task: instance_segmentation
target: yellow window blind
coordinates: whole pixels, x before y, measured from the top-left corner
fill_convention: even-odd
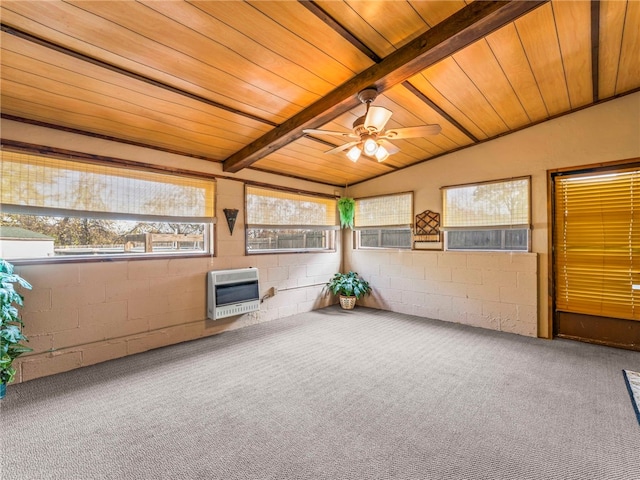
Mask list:
[[[279,228],[285,227],[307,229],[314,227],[323,227],[324,229],[336,227],[336,200],[332,198],[327,198],[298,193],[252,186],[246,186],[246,209],[247,227],[252,228],[258,226],[262,227]]]
[[[393,227],[411,227],[413,220],[413,192],[407,192],[398,194],[379,196],[367,198],[356,199],[355,204],[355,209],[354,226],[358,229]]]
[[[166,220],[190,222],[209,222],[214,218],[215,181],[200,178],[51,158],[37,155],[2,151],[0,155],[0,199],[3,211],[7,213],[41,214],[141,220]]]
[[[556,308],[561,311],[634,320],[640,320],[640,171],[636,170],[592,176],[581,175],[555,178],[555,233]]]

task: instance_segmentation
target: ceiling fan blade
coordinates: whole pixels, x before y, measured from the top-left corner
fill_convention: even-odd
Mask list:
[[[341,145],[334,148],[323,153],[329,154],[338,153],[338,152],[342,152],[360,143],[360,141],[355,141],[357,142],[350,142],[346,144]]]
[[[371,106],[368,111],[364,123],[364,127],[368,129],[373,129],[378,132],[381,132],[386,124],[390,118],[393,112],[389,110],[384,107],[375,106]]]
[[[392,143],[386,140],[382,139],[378,143],[385,148],[390,155],[396,153],[400,151],[400,150],[401,149]]]
[[[340,136],[346,138],[358,138],[360,137],[351,132],[347,132],[333,131],[317,129],[305,129],[302,131],[306,134],[318,134],[333,135]]]
[[[432,125],[427,125],[387,130],[378,138],[395,139],[399,139],[419,137],[434,135],[440,133],[441,129],[440,125],[436,124],[430,124]]]

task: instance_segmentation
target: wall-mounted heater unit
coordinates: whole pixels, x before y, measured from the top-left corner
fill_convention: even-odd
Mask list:
[[[221,270],[208,272],[208,288],[207,303],[208,318],[214,320],[259,310],[260,304],[258,273],[258,268],[242,268],[244,269]]]

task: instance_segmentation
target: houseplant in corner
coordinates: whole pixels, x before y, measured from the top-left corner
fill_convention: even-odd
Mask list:
[[[19,342],[28,341],[22,332],[23,323],[19,315],[18,308],[23,306],[23,296],[15,290],[14,284],[18,284],[24,288],[31,289],[31,285],[25,280],[14,272],[14,266],[0,257],[0,399],[4,398],[6,391],[6,385],[12,381],[16,372],[12,364],[14,359],[24,353],[33,350]]]
[[[336,273],[326,285],[332,293],[339,296],[340,304],[343,309],[354,309],[356,300],[371,293],[371,288],[368,282],[360,277],[357,272],[351,271],[347,273]]]

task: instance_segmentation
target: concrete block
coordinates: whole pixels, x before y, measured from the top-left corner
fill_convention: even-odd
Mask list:
[[[425,279],[436,282],[452,282],[452,268],[448,267],[428,268],[428,266],[425,270]]]
[[[488,269],[484,269],[482,272],[482,283],[486,285],[503,286],[512,286],[517,285],[517,272],[515,271],[492,270]]]
[[[425,293],[414,292],[404,290],[401,299],[402,303],[410,305],[423,306],[425,303]]]
[[[438,264],[438,257],[436,252],[422,251],[412,251],[410,256],[406,257],[409,261],[409,265],[414,266],[426,267],[431,268],[437,268]]]
[[[486,301],[499,301],[500,297],[500,287],[496,285],[489,285],[483,284],[481,285],[467,285],[467,297],[474,299],[478,299]]]
[[[288,280],[289,276],[289,271],[288,267],[283,267],[279,266],[277,267],[269,267],[266,271],[266,279],[271,282],[278,282]]]
[[[88,326],[92,325],[105,324],[105,325],[117,323],[127,319],[127,301],[117,301],[90,305],[82,305],[78,307],[78,324],[81,326]]]
[[[144,261],[131,261],[127,262],[128,269],[126,278],[131,279],[153,278],[158,277],[166,276],[170,273],[168,267],[169,263],[169,259],[159,259],[149,260],[145,259]]]
[[[459,283],[447,282],[443,282],[435,285],[435,293],[441,295],[456,297],[466,298],[468,295],[468,285]]]
[[[403,265],[401,269],[401,276],[405,278],[414,279],[425,279],[425,268],[421,266],[415,266],[411,265],[409,266]]]
[[[453,298],[452,303],[452,312],[458,314],[471,314],[475,315],[482,316],[483,310],[483,304],[482,300],[466,298]]]
[[[467,313],[465,324],[467,325],[494,330],[499,330],[500,319],[492,316],[486,316],[481,314]]]
[[[127,355],[127,345],[125,340],[116,340],[114,341],[101,342],[93,344],[85,345],[82,350],[82,362],[83,366],[91,365],[114,359],[123,357]]]
[[[79,316],[78,309],[74,306],[71,306],[63,308],[53,309],[49,311],[29,312],[24,312],[22,317],[25,324],[24,333],[28,336],[43,335],[66,330],[77,328],[79,324]]]
[[[98,262],[78,263],[79,282],[81,285],[101,284],[112,282],[117,282],[124,281],[128,278],[129,266],[130,263],[138,264],[143,264],[148,262],[137,262]]]
[[[77,285],[80,283],[78,270],[80,264],[72,263],[62,263],[58,264],[41,264],[20,266],[15,268],[15,272],[23,277],[32,285],[34,290],[41,288],[50,288],[58,286]]]
[[[164,295],[159,295],[137,298],[129,300],[127,304],[128,309],[127,314],[127,319],[143,318],[161,314],[169,310],[169,298],[166,291]]]
[[[451,281],[455,283],[473,284],[477,285],[482,284],[482,270],[478,269],[460,268],[452,267],[451,272]]]
[[[402,265],[398,264],[381,264],[380,266],[379,275],[387,277],[402,277]]]
[[[105,284],[100,282],[94,281],[95,282],[72,286],[59,286],[51,288],[51,304],[53,309],[62,308],[69,305],[82,305],[97,304],[105,302]]]
[[[73,347],[81,346],[101,341],[105,341],[114,336],[114,329],[109,325],[90,325],[52,333],[51,336],[52,349],[61,351]]]
[[[105,287],[105,301],[108,302],[132,299],[149,296],[150,286],[150,281],[155,279],[151,279],[143,278],[145,279],[126,280],[122,282],[108,283]],[[166,279],[166,277],[162,277],[161,278]]]
[[[48,353],[28,357],[21,363],[22,381],[26,381],[75,369],[82,366],[82,352],[79,350],[75,351],[69,351]]]
[[[179,343],[185,340],[185,329],[182,327],[175,327],[155,331],[135,336],[130,337],[126,339],[127,347],[127,354],[129,355],[142,352],[161,347],[174,344]]]
[[[51,297],[52,288],[35,288],[31,290],[25,290],[18,286],[17,291],[24,296],[24,305],[22,312],[28,311],[35,312],[51,310],[52,306]]]
[[[537,289],[528,289],[516,287],[501,286],[500,289],[500,302],[507,303],[536,306],[537,302]]]
[[[467,268],[467,252],[458,252],[446,251],[444,252],[439,252],[436,254],[437,258],[437,264],[439,268]]]
[[[286,305],[278,308],[278,318],[282,318],[294,315],[297,313],[297,304],[292,304],[294,305],[289,304],[291,305]]]
[[[34,335],[28,336],[28,341],[23,343],[34,351],[30,354],[35,354],[49,351],[53,348],[52,338],[52,334],[45,334],[43,335]]]

